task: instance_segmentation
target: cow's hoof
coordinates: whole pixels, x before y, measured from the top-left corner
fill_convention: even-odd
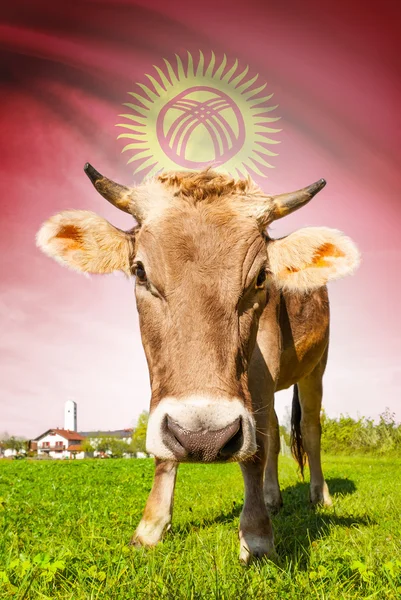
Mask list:
[[[128,545],[136,548],[140,548],[144,546],[145,545],[142,540],[138,537],[136,536],[136,532],[132,537]]]
[[[280,492],[270,493],[265,492],[264,496],[265,504],[269,514],[276,514],[282,509],[283,503],[282,497]]]
[[[323,486],[311,486],[310,491],[310,501],[313,506],[320,506],[331,507],[333,504],[326,482],[325,481]]]
[[[243,564],[248,565],[254,559],[263,558],[261,557],[273,558],[275,555],[274,541],[273,537],[250,534],[240,532],[239,536],[240,538],[240,550],[239,559]]]
[[[152,547],[158,544],[161,540],[166,529],[170,526],[164,522],[149,522],[142,520],[139,524],[130,542],[130,545],[138,548],[143,547]]]

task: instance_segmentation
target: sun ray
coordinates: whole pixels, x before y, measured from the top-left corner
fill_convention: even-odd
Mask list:
[[[138,131],[138,127],[140,127],[138,124],[138,126],[122,123],[118,124],[116,124],[116,127],[123,127],[132,131],[132,133],[130,134],[123,134],[125,135],[134,137],[137,135],[145,135],[145,132],[142,132]]]
[[[168,79],[165,75],[163,71],[157,66],[153,65],[156,70],[160,78],[163,85],[166,90],[171,86],[171,84]]]
[[[273,168],[273,167],[269,161],[267,159],[264,154],[263,154],[256,150],[253,150],[251,158],[252,158],[259,161],[263,161],[261,162],[266,166]],[[277,154],[271,153],[270,152],[269,156],[274,156]]]
[[[207,78],[212,76],[213,69],[215,64],[215,55],[213,51],[212,50],[211,57],[209,64],[205,73],[205,77],[207,77]]]
[[[178,77],[178,81],[182,81],[185,77],[185,74],[183,64],[181,58],[176,54],[177,65]]]
[[[268,126],[263,124],[264,123],[257,123],[259,124],[254,124],[260,127],[264,127],[264,129],[256,129],[257,133],[264,135],[267,133],[278,133],[282,131],[282,129],[278,129],[269,127]]]
[[[254,84],[257,80],[259,76],[257,75],[254,76],[254,77],[240,86],[237,87],[238,91],[241,93],[247,89]]]
[[[125,106],[140,113],[141,115],[145,116],[149,113],[149,109],[141,106],[137,104],[127,103],[123,103],[123,106]]]
[[[263,171],[260,170],[258,166],[253,159],[250,158],[247,163],[243,163],[243,165],[245,169],[252,177],[255,172],[259,176],[263,177],[264,175]]]
[[[146,74],[146,76],[152,83],[159,97],[162,94],[166,91],[156,79],[152,76],[148,74]]]
[[[145,170],[148,167],[152,166],[156,166],[157,164],[158,163],[154,162],[154,158],[155,157],[151,156],[149,158],[139,165],[138,172]]]
[[[128,92],[128,94],[136,99],[140,102],[144,104],[147,108],[151,106],[153,104],[151,100],[146,98],[143,96],[139,94],[132,92]]]
[[[222,81],[226,81],[228,82],[237,69],[238,65],[238,61],[237,58],[232,66],[226,73],[222,78]]]
[[[263,120],[259,120],[262,118],[259,116],[255,117],[255,127],[263,127],[264,132],[265,131],[269,131],[271,126],[269,125],[275,123],[281,120],[281,117],[263,117],[262,116]],[[270,130],[277,132],[281,130],[272,129]],[[258,120],[256,123],[256,117]]]
[[[219,79],[221,78],[221,75],[227,63],[227,58],[225,54],[224,55],[222,61],[215,73],[214,78]]]
[[[170,78],[171,81],[173,85],[179,81],[170,62],[166,59],[164,59]]]
[[[146,149],[150,150],[148,142],[146,140],[144,141],[138,141],[135,143],[131,143],[126,145],[122,150],[122,152],[125,152],[129,150],[133,150],[144,147],[142,146],[145,146],[144,150]]]
[[[255,89],[253,89],[243,94],[245,98],[249,99],[255,96],[266,88],[267,84],[268,83],[266,83],[261,86]]]
[[[158,95],[147,86],[141,83],[137,83],[138,87],[140,87],[147,96],[154,102],[158,97]]]
[[[273,144],[273,145],[281,143],[279,140],[275,140],[270,138],[265,137],[267,138],[264,138],[264,142],[269,144]]]
[[[193,60],[192,56],[190,52],[187,52],[188,57],[187,74],[187,78],[193,77],[194,75],[193,64]]]
[[[266,102],[272,98],[274,94],[270,94],[270,95],[261,98],[257,98],[254,100],[249,100],[249,104],[254,108],[258,107]],[[272,110],[276,109],[279,105],[275,105],[268,107],[268,110]]]
[[[138,143],[140,143],[144,140],[138,139],[137,135],[134,135],[126,133],[123,133],[118,135],[118,139],[126,139],[137,140]],[[146,133],[139,134],[145,137],[144,139],[146,139]]]
[[[127,113],[128,114],[120,114],[117,116],[129,119],[142,125],[146,125],[146,123],[147,119],[138,115],[135,115]]]
[[[248,72],[249,70],[249,66],[245,66],[247,67],[235,78],[231,81],[231,84],[235,87],[241,82]]]
[[[144,150],[139,152],[133,155],[127,162],[127,164],[128,164],[136,160],[145,159],[154,159],[154,158],[150,149],[146,149]]]
[[[251,157],[250,159],[254,165],[256,165],[258,168],[263,169],[267,167],[268,168],[274,168],[274,166],[269,163],[262,164],[259,162],[260,158],[258,157],[257,156],[258,160],[255,159]]]
[[[264,142],[255,141],[255,145],[258,146],[259,146],[263,149],[263,153],[266,155],[271,156],[278,156],[278,153],[276,153],[267,148],[267,144],[262,143]],[[255,151],[259,151],[256,148],[255,146]],[[280,143],[278,140],[276,143]]]
[[[197,77],[201,77],[203,76],[204,62],[204,56],[201,50],[200,52],[200,56],[196,72],[195,76]]]

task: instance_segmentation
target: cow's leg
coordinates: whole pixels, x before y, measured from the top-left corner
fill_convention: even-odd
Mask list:
[[[243,509],[240,518],[239,539],[240,537],[240,560],[245,563],[248,564],[252,557],[261,557],[265,555],[270,556],[274,553],[274,541],[272,527],[264,499],[263,490],[263,477],[264,473],[266,456],[265,445],[265,439],[260,440],[260,445],[257,452],[253,458],[241,464],[241,468],[244,480],[245,488],[245,496]]]
[[[250,363],[248,373],[248,382],[256,428],[257,453],[251,459],[241,464],[241,468],[244,480],[245,492],[244,504],[240,519],[240,560],[248,564],[252,556],[259,557],[264,555],[269,556],[274,555],[274,539],[272,526],[264,496],[264,475],[266,467],[267,456],[269,455],[269,461],[268,465],[270,481],[268,488],[273,494],[267,498],[274,499],[273,504],[279,502],[280,491],[278,487],[277,468],[277,458],[274,460],[276,435],[275,430],[274,392],[279,370],[281,346],[281,335],[277,318],[278,303],[280,297],[279,292],[272,287],[270,291],[270,299],[263,313],[260,321],[259,330],[263,327],[263,335],[259,336]],[[272,443],[269,444],[270,425],[271,421],[273,432]]]
[[[282,507],[283,503],[278,480],[278,459],[280,448],[279,426],[277,416],[272,404],[271,408],[268,427],[267,444],[267,460],[264,483],[264,500],[269,511],[273,513],[278,511]]]
[[[160,541],[166,528],[170,525],[172,517],[173,502],[174,492],[178,463],[174,461],[163,461],[156,459],[155,464],[155,474],[152,489],[148,498],[142,518],[138,525],[131,542],[132,545],[141,546],[154,546]]]
[[[312,505],[321,504],[327,506],[331,506],[332,502],[327,485],[324,479],[321,464],[321,426],[320,415],[323,391],[322,380],[326,360],[324,359],[314,370],[311,374],[298,382],[298,386],[301,409],[301,431],[304,448],[307,454],[310,471],[310,498]]]

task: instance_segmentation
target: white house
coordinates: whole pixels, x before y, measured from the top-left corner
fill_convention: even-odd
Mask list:
[[[17,456],[18,452],[16,449],[6,448],[3,452],[3,456],[6,458],[10,458],[14,456]]]
[[[133,432],[132,428],[123,429],[119,430],[78,432],[67,429],[54,428],[48,430],[30,442],[30,451],[34,453],[37,452],[38,457],[45,456],[54,459],[61,459],[72,458],[80,459],[92,457],[105,457],[113,455],[110,450],[103,451],[97,449],[103,438],[114,438],[130,444],[132,440]],[[83,450],[83,443],[86,439],[95,451],[90,452]],[[146,453],[134,453],[138,458],[147,457]],[[127,452],[122,455],[126,458],[133,457],[132,453]]]
[[[80,459],[85,458],[85,453],[82,447],[82,443],[86,438],[75,431],[55,428],[57,429],[50,429],[33,440],[37,445],[37,452],[38,456],[48,456],[55,459],[75,458]]]
[[[19,448],[18,450],[14,448],[5,448],[4,445],[5,445],[1,440],[0,442],[0,458],[12,458],[14,457],[26,455],[26,449],[24,448]]]

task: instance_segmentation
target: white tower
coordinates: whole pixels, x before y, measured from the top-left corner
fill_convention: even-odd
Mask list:
[[[65,410],[64,429],[72,431],[77,431],[77,405],[75,401],[71,400],[67,400],[65,404]]]

